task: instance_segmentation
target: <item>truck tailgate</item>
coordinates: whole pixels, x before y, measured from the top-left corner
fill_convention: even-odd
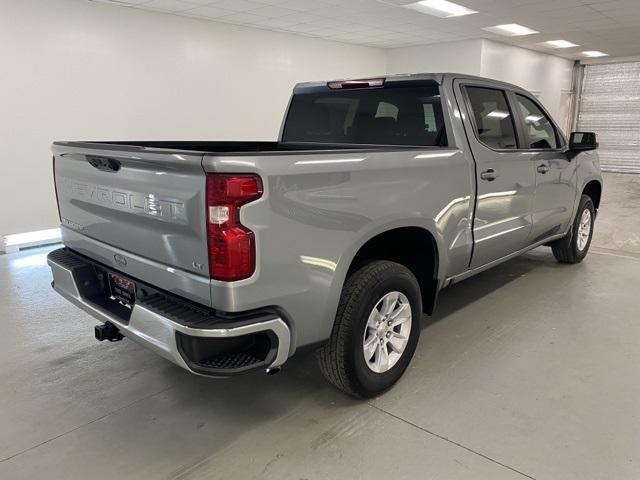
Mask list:
[[[205,219],[205,174],[202,167],[202,153],[105,144],[55,143],[53,147],[56,189],[63,232],[71,230],[74,236],[81,235],[151,261],[166,269],[176,269],[202,276],[208,276],[207,241]]]

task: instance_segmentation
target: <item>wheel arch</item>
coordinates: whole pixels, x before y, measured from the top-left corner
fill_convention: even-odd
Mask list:
[[[405,266],[414,274],[420,286],[423,303],[423,311],[429,315],[433,313],[439,288],[440,252],[436,238],[427,228],[420,226],[400,226],[383,231],[364,241],[350,260],[345,279],[361,266],[372,260],[384,260],[393,261]]]
[[[594,179],[587,182],[582,190],[582,194],[588,196],[593,200],[594,206],[596,210],[599,208],[601,199],[602,191],[602,185],[600,181]]]

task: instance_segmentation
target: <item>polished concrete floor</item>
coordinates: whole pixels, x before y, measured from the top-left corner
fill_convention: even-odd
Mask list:
[[[48,248],[0,256],[0,317],[3,327],[0,339],[0,479],[340,479],[379,478],[402,479],[639,479],[640,471],[640,177],[607,174],[605,196],[591,254],[581,265],[557,265],[548,249],[541,248],[442,292],[437,316],[425,319],[419,347],[409,370],[392,391],[372,401],[358,402],[342,395],[325,384],[311,356],[296,358],[276,377],[259,374],[215,382],[192,376],[130,341],[102,345],[93,339],[93,320],[52,292],[45,258]]]

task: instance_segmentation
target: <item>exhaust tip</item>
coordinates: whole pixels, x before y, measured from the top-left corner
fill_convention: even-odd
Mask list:
[[[282,368],[278,367],[273,367],[275,368],[270,368],[266,369],[266,374],[269,375],[274,375],[280,372]]]

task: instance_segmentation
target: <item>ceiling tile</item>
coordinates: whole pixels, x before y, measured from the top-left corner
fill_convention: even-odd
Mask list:
[[[132,6],[141,4],[149,2],[149,0],[91,0],[89,1],[94,1],[100,3],[104,3],[122,6]]]
[[[251,13],[255,14],[269,18],[276,18],[291,14],[298,13],[296,11],[278,6],[270,5],[263,5],[258,8],[251,10]]]
[[[154,0],[148,2],[144,4],[144,8],[159,10],[167,12],[180,12],[188,10],[198,6],[197,4],[190,2],[182,0]]]
[[[259,16],[248,12],[238,12],[222,17],[220,17],[220,21],[234,23],[247,24],[251,24],[265,19],[267,18]]]
[[[234,11],[239,12],[244,12],[257,9],[264,6],[264,4],[248,0],[218,0],[210,4],[216,7]]]
[[[485,38],[577,59],[577,52],[550,50],[536,43],[552,39],[565,39],[582,45],[584,49],[602,50],[613,56],[640,55],[640,0],[460,0],[461,4],[478,11],[476,14],[452,18],[439,18],[402,7],[414,0],[89,0],[101,3],[138,8],[206,19],[219,22],[240,24],[263,29],[281,31],[345,42],[389,48],[394,48],[400,45],[416,45],[470,38]],[[481,29],[504,23],[518,23],[540,31],[537,35],[509,38],[493,34]]]
[[[282,29],[296,24],[296,22],[287,21],[277,18],[265,18],[265,19],[254,22],[256,26],[263,28],[270,29],[268,28],[275,29]]]
[[[214,6],[204,6],[191,9],[183,13],[190,16],[202,17],[203,18],[213,19],[236,13],[236,12],[226,9],[221,8]]]
[[[307,12],[324,7],[325,8],[330,5],[317,0],[287,0],[277,5],[286,8],[302,12]]]

